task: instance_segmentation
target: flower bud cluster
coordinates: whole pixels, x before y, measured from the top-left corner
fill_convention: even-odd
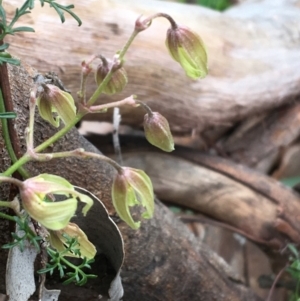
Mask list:
[[[102,92],[109,95],[119,93],[123,90],[126,85],[128,81],[127,76],[127,74],[124,68],[120,66],[116,66],[109,81],[103,89]],[[95,80],[98,86],[101,84],[109,72],[112,64],[112,62],[102,57],[101,58],[102,62],[99,64],[96,70],[95,76]]]

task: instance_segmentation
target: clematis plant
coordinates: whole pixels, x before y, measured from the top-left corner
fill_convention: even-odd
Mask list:
[[[153,20],[158,17],[164,17],[170,21],[171,27],[167,32],[166,45],[172,58],[181,65],[187,76],[193,79],[206,77],[207,71],[207,54],[203,43],[198,34],[184,26],[179,26],[168,14],[158,13],[144,19],[138,18],[135,24],[132,34],[121,50],[116,52],[112,59],[108,59],[100,55],[93,55],[91,59],[82,63],[82,67],[80,89],[78,93],[79,99],[75,102],[70,93],[62,90],[60,83],[52,84],[42,80],[36,80],[34,87],[30,94],[29,109],[29,124],[25,132],[27,149],[23,156],[17,157],[11,144],[8,128],[4,121],[2,128],[7,150],[13,163],[9,168],[0,175],[0,182],[10,182],[19,188],[22,208],[28,213],[25,220],[20,212],[20,203],[16,198],[13,202],[5,201],[0,201],[0,206],[5,206],[13,209],[18,217],[13,217],[0,211],[0,217],[26,224],[29,216],[40,224],[36,228],[46,228],[52,248],[47,248],[47,252],[51,258],[49,266],[39,272],[41,273],[52,272],[57,268],[63,278],[66,265],[74,270],[66,281],[68,283],[74,281],[81,285],[95,275],[86,275],[80,268],[90,268],[89,264],[96,254],[96,249],[88,239],[86,234],[75,224],[70,221],[76,213],[78,201],[85,203],[82,212],[84,216],[92,206],[93,201],[88,195],[78,192],[72,184],[60,176],[49,174],[42,174],[32,177],[25,167],[29,161],[47,161],[56,158],[64,158],[73,156],[86,159],[91,158],[103,160],[112,165],[117,172],[114,178],[111,191],[113,204],[118,215],[133,229],[139,228],[141,224],[141,217],[133,217],[132,208],[137,206],[143,209],[142,218],[149,219],[153,217],[154,211],[154,193],[152,184],[150,179],[144,171],[128,167],[121,166],[113,160],[102,155],[88,152],[82,149],[49,153],[42,152],[71,130],[87,113],[104,113],[110,108],[125,106],[136,107],[140,105],[147,111],[144,120],[144,130],[146,138],[150,143],[164,151],[169,152],[174,149],[174,142],[167,119],[157,112],[153,112],[147,105],[140,101],[133,95],[122,100],[100,105],[95,105],[98,98],[103,94],[111,95],[122,92],[128,81],[127,74],[123,66],[125,61],[124,57],[135,38],[140,32],[149,28]],[[13,34],[22,31],[34,31],[27,27],[14,27],[14,23],[22,16],[30,12],[34,7],[34,1],[26,0],[22,7],[16,10],[15,16],[9,25],[7,21],[5,11],[0,0],[0,25],[2,29],[1,40],[8,34]],[[37,146],[34,145],[34,126],[36,105],[41,117],[56,128],[61,127],[55,134]],[[63,5],[47,0],[64,21],[64,12],[70,13],[81,25],[80,19],[73,12],[73,5]],[[20,63],[4,51],[10,46],[4,42],[0,47],[0,63]],[[93,69],[97,87],[87,100],[86,86],[87,80]],[[83,263],[78,267],[67,261],[63,256],[74,256],[83,258]],[[0,115],[5,118],[16,117],[6,113],[3,98],[0,92]],[[31,234],[23,237],[37,243],[35,232],[28,227],[21,227]],[[11,177],[17,170],[23,176],[23,181]],[[97,58],[102,61],[95,69],[92,65]],[[45,1],[40,0],[43,7]],[[11,246],[16,246],[15,241]]]

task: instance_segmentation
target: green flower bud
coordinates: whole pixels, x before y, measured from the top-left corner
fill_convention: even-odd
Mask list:
[[[22,200],[22,204],[24,208],[31,217],[50,230],[59,230],[67,226],[67,225],[77,209],[77,197],[86,204],[82,210],[84,216],[93,204],[93,200],[87,196],[76,191],[73,185],[63,178],[55,175],[45,174],[41,174],[41,175],[25,180],[20,188],[20,195]],[[67,200],[56,202],[49,201],[46,197],[49,194],[60,195],[67,196]]]
[[[185,71],[187,76],[193,79],[202,78],[206,76],[208,72],[207,65],[207,56],[204,44],[201,38],[194,32],[186,27],[174,24],[167,32],[166,45],[172,58],[180,64]]]
[[[104,87],[103,92],[104,93],[110,95],[114,94],[119,93],[123,90],[126,85],[128,81],[127,77],[127,73],[123,67],[121,67],[115,70],[114,70],[112,75],[106,86]],[[102,59],[102,63],[97,67],[95,75],[95,80],[98,86],[99,85],[100,85],[106,76],[110,69],[107,59],[101,58]]]
[[[157,147],[163,150],[163,151],[170,152],[174,150],[174,143],[167,119],[159,113],[157,112],[150,112],[152,113],[147,113],[144,117],[144,129],[146,138],[148,142]]]
[[[87,259],[91,259],[95,257],[96,253],[97,252],[95,247],[88,239],[86,235],[79,227],[79,226],[74,223],[68,223],[68,225],[64,228],[60,230],[56,231],[49,231],[50,235],[50,243],[52,247],[54,247],[57,251],[61,252],[66,250],[66,244],[67,240],[64,234],[66,234],[70,237],[72,238],[76,238],[79,244],[78,249],[79,247],[80,253],[80,257],[86,257]],[[75,257],[79,257],[79,256],[70,252],[69,251],[66,255],[66,256]]]
[[[135,222],[132,217],[130,212],[130,208],[137,205],[142,206],[146,209],[142,216],[142,217],[147,219],[152,218],[154,211],[154,195],[152,183],[149,177],[143,171],[127,167],[122,168],[122,172],[117,174],[114,180],[112,187],[112,196],[113,204],[117,212],[121,219],[125,221],[131,228],[136,229],[140,227],[140,222]]]
[[[43,91],[39,95],[37,100],[37,104],[41,117],[45,120],[52,124],[53,126],[58,127],[60,123],[60,119],[67,125],[73,122],[76,116],[76,108],[74,100],[72,96],[68,93],[59,89],[58,87],[50,84],[46,85],[43,85]],[[57,117],[54,116],[53,113],[57,113]]]

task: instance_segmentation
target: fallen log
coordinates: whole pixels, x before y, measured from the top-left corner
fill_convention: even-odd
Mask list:
[[[76,8],[83,21],[82,27],[78,27],[76,23],[69,20],[62,28],[54,12],[50,10],[37,8],[23,21],[31,24],[36,30],[36,34],[16,35],[11,46],[12,53],[24,59],[42,72],[56,71],[75,96],[79,88],[80,62],[92,54],[99,53],[110,57],[123,46],[132,31],[136,18],[142,14],[146,16],[161,11],[172,15],[177,22],[190,27],[199,33],[207,46],[209,61],[209,74],[205,80],[193,81],[187,78],[179,65],[171,60],[164,45],[165,35],[168,25],[164,19],[156,19],[149,29],[138,36],[127,55],[125,67],[128,72],[130,85],[119,95],[111,99],[118,99],[136,93],[140,100],[147,102],[153,109],[161,112],[170,122],[172,129],[180,133],[223,127],[228,128],[237,121],[241,121],[246,117],[271,110],[287,103],[297,101],[300,90],[299,86],[300,74],[299,32],[300,26],[298,21],[300,16],[299,1],[264,1],[243,3],[222,13],[195,6],[159,1],[139,1],[133,0],[124,2],[119,0],[91,1],[76,0]],[[130,108],[122,108],[123,123],[140,126],[144,112]],[[94,119],[111,119],[110,115],[101,114],[88,117]],[[93,91],[94,84],[92,80],[88,84],[88,91]],[[99,99],[99,103],[107,102],[108,98],[104,96]],[[13,0],[6,5],[17,5],[19,1]]]
[[[278,251],[286,247],[287,242],[300,243],[298,216],[300,211],[299,194],[271,178],[247,167],[217,156],[179,147],[170,155],[157,151],[143,139],[138,137],[121,137],[122,153],[124,164],[145,170],[153,181],[155,193],[163,201],[189,208],[204,214],[216,220],[231,226],[231,229],[245,236],[270,251]],[[98,148],[102,146],[104,153],[114,157],[112,148],[104,137],[92,135],[86,137]]]

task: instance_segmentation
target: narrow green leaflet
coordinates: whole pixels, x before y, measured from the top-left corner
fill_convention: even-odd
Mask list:
[[[65,6],[57,3],[53,0],[40,0],[42,7],[44,6],[44,3],[48,3],[50,6],[54,8],[60,17],[60,18],[63,24],[65,22],[64,11],[71,15],[78,23],[79,27],[80,26],[82,25],[82,21],[80,19],[71,9],[75,8],[74,7],[74,5],[67,5]]]
[[[13,34],[14,33],[19,32],[35,32],[33,28],[24,26],[20,27],[17,27],[12,29]]]
[[[16,27],[14,28],[15,23],[24,15],[30,13],[34,6],[34,0],[27,0],[21,7],[16,9],[15,14],[10,23],[8,25],[6,18],[6,13],[2,5],[2,0],[0,3],[0,30],[1,28],[0,40],[3,40],[4,37],[9,34],[12,35],[18,32],[34,32],[33,28],[25,26]],[[80,19],[72,10],[74,7],[74,5],[63,5],[58,3],[53,0],[40,0],[41,6],[43,7],[45,3],[48,3],[50,7],[54,8],[58,14],[62,22],[65,22],[64,12],[66,12],[72,16],[78,23],[79,27],[82,23]],[[14,64],[16,64],[16,61],[6,60],[1,60],[0,64],[4,62]],[[3,50],[7,48],[2,48]]]
[[[12,119],[16,118],[17,114],[14,112],[6,112],[4,113],[0,113],[0,119]]]
[[[2,3],[0,6],[0,11],[1,25],[2,23],[5,27],[6,25],[6,13],[3,7],[2,8]]]
[[[4,51],[5,50],[9,47],[9,44],[7,43],[3,43],[5,44],[0,45],[0,52]]]
[[[20,61],[16,59],[12,58],[5,57],[1,56],[1,52],[0,54],[0,65],[4,63],[6,63],[14,65],[20,65]]]

